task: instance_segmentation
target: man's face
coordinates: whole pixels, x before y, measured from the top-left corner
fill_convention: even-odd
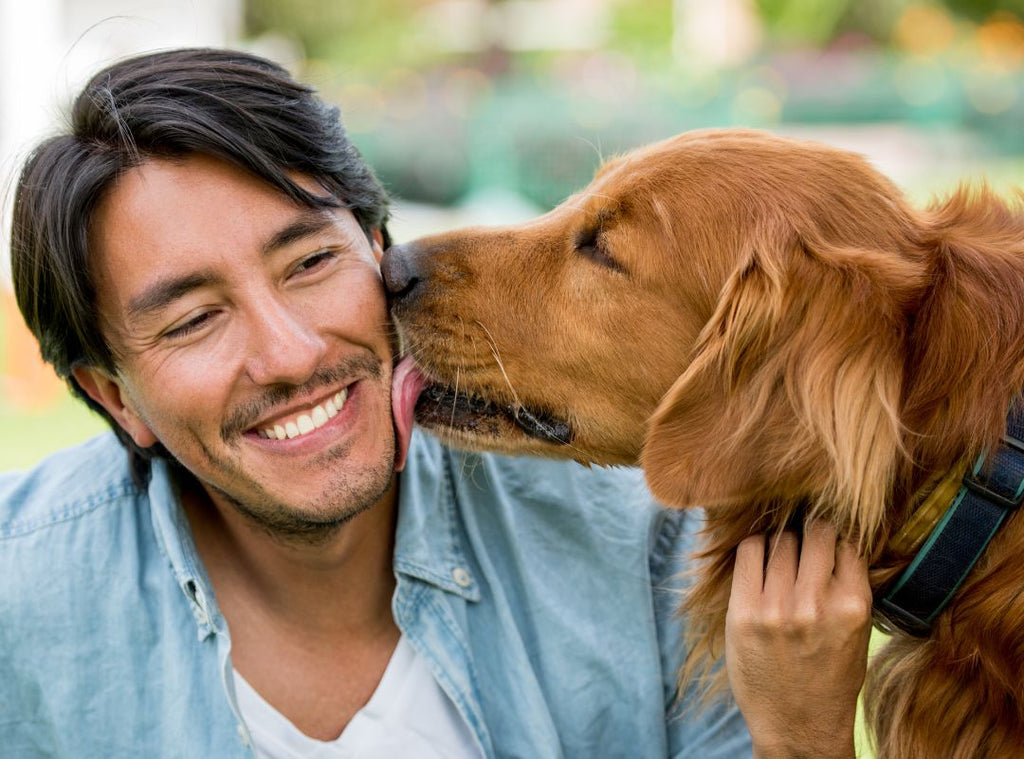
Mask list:
[[[225,500],[274,530],[302,534],[342,521],[375,502],[392,482],[395,448],[390,402],[392,359],[390,331],[378,267],[380,247],[370,243],[349,210],[318,210],[296,205],[274,188],[229,165],[201,155],[178,160],[151,160],[123,175],[97,209],[91,234],[92,270],[104,332],[118,356],[118,375],[110,378],[93,369],[75,375],[143,448],[159,441],[202,482],[213,498]],[[315,182],[299,176],[298,181],[313,194],[327,194]]]

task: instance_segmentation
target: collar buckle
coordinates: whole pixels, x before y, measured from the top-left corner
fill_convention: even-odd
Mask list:
[[[1024,489],[1018,475],[1017,482],[1010,481],[1006,490],[1002,492],[994,488],[991,478],[986,483],[979,479],[977,471],[968,470],[963,477],[963,485],[969,490],[988,501],[1010,511],[1017,510],[1024,502]],[[1004,462],[1009,465],[1015,457],[1024,455],[1024,442],[1007,433],[1003,436],[1002,445],[1006,450],[998,450],[993,459],[1009,458],[1011,462]],[[1005,463],[998,459],[993,466],[993,470]]]

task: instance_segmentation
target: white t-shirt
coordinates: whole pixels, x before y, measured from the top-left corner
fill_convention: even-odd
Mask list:
[[[415,757],[419,759],[480,759],[481,753],[466,722],[433,677],[426,663],[402,635],[373,696],[352,719],[338,738],[332,741],[321,741],[305,735],[268,703],[235,670],[234,677],[238,705],[249,729],[257,759],[395,759],[399,757]]]

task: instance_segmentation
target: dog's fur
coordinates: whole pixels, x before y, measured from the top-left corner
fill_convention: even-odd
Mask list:
[[[641,464],[654,494],[666,504],[707,508],[707,540],[697,584],[685,607],[693,634],[690,670],[701,673],[721,651],[735,546],[749,533],[781,530],[799,513],[831,519],[843,535],[856,536],[870,556],[874,588],[891,579],[912,558],[886,545],[936,479],[1000,439],[1009,406],[1024,388],[1024,214],[985,188],[962,188],[924,212],[911,209],[896,188],[858,156],[816,144],[739,130],[686,133],[606,163],[589,187],[534,222],[515,227],[465,230],[424,239],[388,252],[383,266],[405,345],[432,381],[455,389],[460,401],[419,405],[419,421],[461,447],[568,457],[600,464]],[[866,701],[880,756],[917,759],[1021,756],[1024,735],[1024,517],[1016,514],[1001,531],[926,640],[898,634],[869,667]],[[560,424],[573,435],[567,444],[536,432]],[[464,399],[476,396],[495,403],[466,410]],[[514,415],[538,420],[525,435]]]

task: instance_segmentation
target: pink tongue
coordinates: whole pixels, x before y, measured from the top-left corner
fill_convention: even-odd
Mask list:
[[[392,379],[392,409],[395,428],[397,433],[395,471],[400,471],[404,468],[414,421],[414,409],[420,393],[427,384],[426,379],[415,366],[412,358],[406,355],[394,368]]]

